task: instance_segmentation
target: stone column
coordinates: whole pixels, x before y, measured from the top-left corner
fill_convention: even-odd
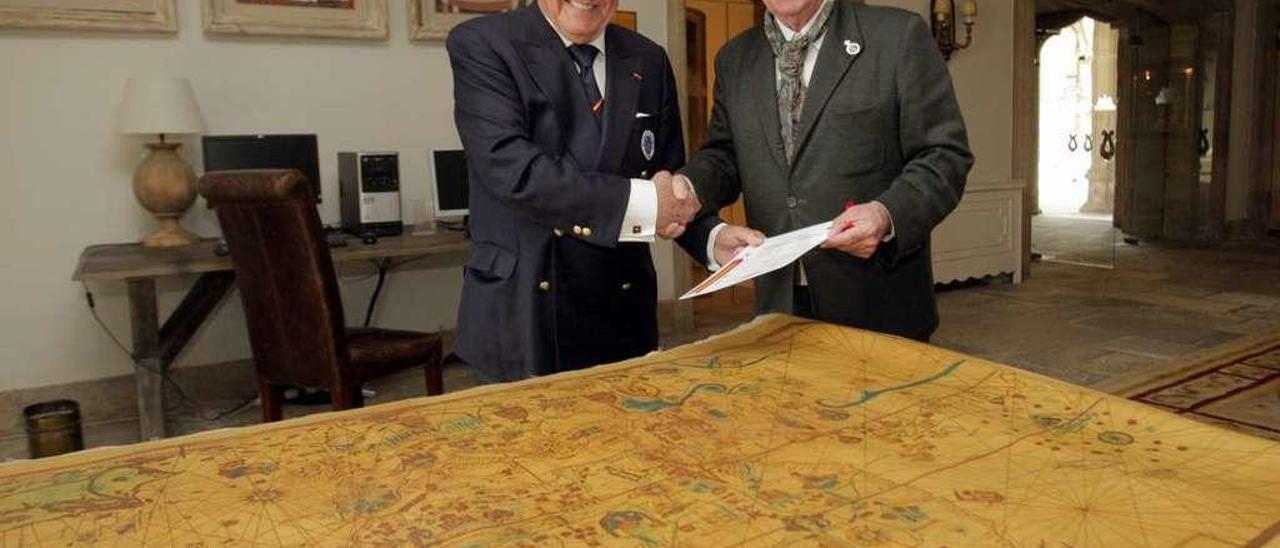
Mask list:
[[[1136,25],[1126,29],[1127,36],[1119,101],[1118,139],[1119,155],[1117,159],[1118,179],[1124,180],[1118,191],[1121,210],[1116,212],[1121,231],[1140,238],[1154,238],[1162,236],[1164,212],[1163,208],[1167,166],[1165,160],[1166,155],[1167,107],[1155,104],[1160,92],[1169,82],[1168,72],[1170,35],[1169,27],[1151,17],[1141,16],[1141,33],[1135,35]]]
[[[1100,99],[1107,96],[1113,108],[1118,96],[1118,60],[1119,30],[1099,21],[1094,28],[1093,38],[1092,81],[1092,103],[1094,107],[1092,118],[1092,139],[1093,145],[1091,166],[1087,175],[1089,186],[1087,202],[1080,208],[1083,213],[1112,214],[1115,201],[1115,186],[1116,182],[1115,159],[1107,160],[1101,156],[1104,140],[1104,131],[1116,132],[1117,117],[1115,108],[1099,110]]]

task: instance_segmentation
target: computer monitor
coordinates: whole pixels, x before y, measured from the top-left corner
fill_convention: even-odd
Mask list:
[[[291,135],[224,135],[204,136],[202,140],[205,172],[214,171],[244,169],[297,169],[305,175],[311,185],[317,201],[321,201],[318,148],[316,134],[295,134]]]
[[[432,186],[434,203],[434,214],[436,218],[449,217],[466,217],[469,212],[469,188],[466,155],[463,150],[435,150],[429,159],[431,174],[433,178]]]

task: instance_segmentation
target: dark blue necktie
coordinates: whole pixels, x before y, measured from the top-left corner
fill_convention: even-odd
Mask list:
[[[595,46],[588,44],[575,44],[568,48],[579,69],[581,84],[598,130],[600,129],[603,110],[603,101],[593,68],[594,62],[600,51]]]

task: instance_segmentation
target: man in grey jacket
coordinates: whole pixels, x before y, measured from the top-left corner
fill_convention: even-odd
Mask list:
[[[958,205],[973,158],[950,77],[924,20],[914,14],[898,9],[867,6],[844,0],[763,0],[768,11],[763,24],[732,39],[718,54],[713,112],[706,142],[681,172],[694,186],[707,212],[686,229],[696,256],[714,270],[743,246],[761,243],[763,238],[834,219],[828,241],[796,263],[756,280],[757,312],[783,312],[927,341],[938,325],[929,250],[930,232]],[[725,224],[712,213],[743,196],[749,228]]]

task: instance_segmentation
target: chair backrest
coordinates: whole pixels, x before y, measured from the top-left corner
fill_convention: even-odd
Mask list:
[[[270,383],[325,387],[347,381],[349,358],[345,340],[345,320],[333,264],[316,208],[314,197],[304,176],[296,170],[241,170],[206,173],[200,180],[199,191],[215,209],[233,260],[258,374]]]

